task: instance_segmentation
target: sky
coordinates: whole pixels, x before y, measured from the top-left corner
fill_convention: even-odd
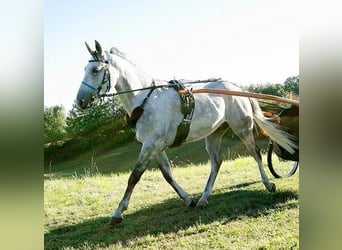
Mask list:
[[[90,57],[84,43],[85,41],[94,49],[94,40],[99,41],[103,49],[109,51],[111,47],[115,47],[125,54],[128,59],[152,77],[165,80],[178,79],[189,79],[196,80],[217,77],[236,83],[241,86],[263,83],[283,83],[287,77],[299,74],[299,9],[298,2],[294,0],[240,0],[131,0],[127,1],[111,0],[90,1],[45,0],[44,18],[44,106],[63,105],[68,112],[71,108],[84,74],[84,68]]]

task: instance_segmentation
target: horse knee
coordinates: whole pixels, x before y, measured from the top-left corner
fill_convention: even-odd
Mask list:
[[[172,176],[168,173],[166,173],[166,172],[162,170],[163,177],[164,177],[166,181],[170,184],[174,181],[173,180]]]
[[[131,173],[131,174],[128,180],[128,184],[131,185],[135,185],[140,179],[146,168],[141,164],[137,165],[136,166]]]
[[[216,169],[217,173],[218,172],[220,168],[222,163],[222,159],[217,157],[215,157]]]
[[[214,154],[210,156],[210,159],[212,166],[216,172],[218,172],[220,168],[223,161],[222,160],[221,156],[218,154]]]

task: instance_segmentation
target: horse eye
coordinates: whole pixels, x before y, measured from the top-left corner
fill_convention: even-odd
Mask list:
[[[92,71],[92,72],[95,76],[95,74],[99,73],[100,69],[99,71],[99,68],[95,67],[97,68],[93,68]]]

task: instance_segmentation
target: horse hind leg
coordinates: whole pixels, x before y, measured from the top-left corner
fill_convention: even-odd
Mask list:
[[[272,193],[276,191],[276,185],[268,179],[268,178],[265,172],[264,167],[262,163],[261,156],[259,149],[255,144],[255,142],[252,131],[248,131],[248,133],[244,134],[240,133],[239,135],[241,139],[246,145],[248,150],[251,154],[257,163],[261,177],[262,182],[265,186],[268,191]]]
[[[225,133],[228,129],[228,125],[227,124],[223,124],[212,134],[205,139],[206,143],[206,149],[210,158],[211,170],[206,186],[197,204],[198,207],[203,207],[207,206],[208,202],[208,198],[211,194],[213,187],[215,181],[221,165],[222,163],[221,148],[221,144],[222,138]]]
[[[238,132],[233,129],[234,133],[239,136],[240,139],[244,142],[247,147],[247,148],[257,163],[261,177],[263,183],[268,191],[272,193],[276,191],[276,185],[272,182],[270,182],[264,170],[264,168],[262,162],[261,155],[258,147],[256,146],[254,138],[252,129],[241,131]]]

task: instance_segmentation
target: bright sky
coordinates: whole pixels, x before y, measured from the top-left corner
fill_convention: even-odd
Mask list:
[[[166,80],[175,79],[206,79],[212,77],[221,77],[225,80],[231,81],[243,86],[253,83],[283,83],[287,77],[299,74],[299,10],[298,1],[292,0],[187,0],[131,0],[127,1],[113,0],[90,1],[86,0],[45,0],[45,7],[44,86],[44,106],[63,105],[68,111],[71,107],[84,74],[83,70],[90,56],[84,44],[85,40],[94,49],[94,40],[98,40],[105,51],[114,46],[126,54],[127,58],[152,77]]]

